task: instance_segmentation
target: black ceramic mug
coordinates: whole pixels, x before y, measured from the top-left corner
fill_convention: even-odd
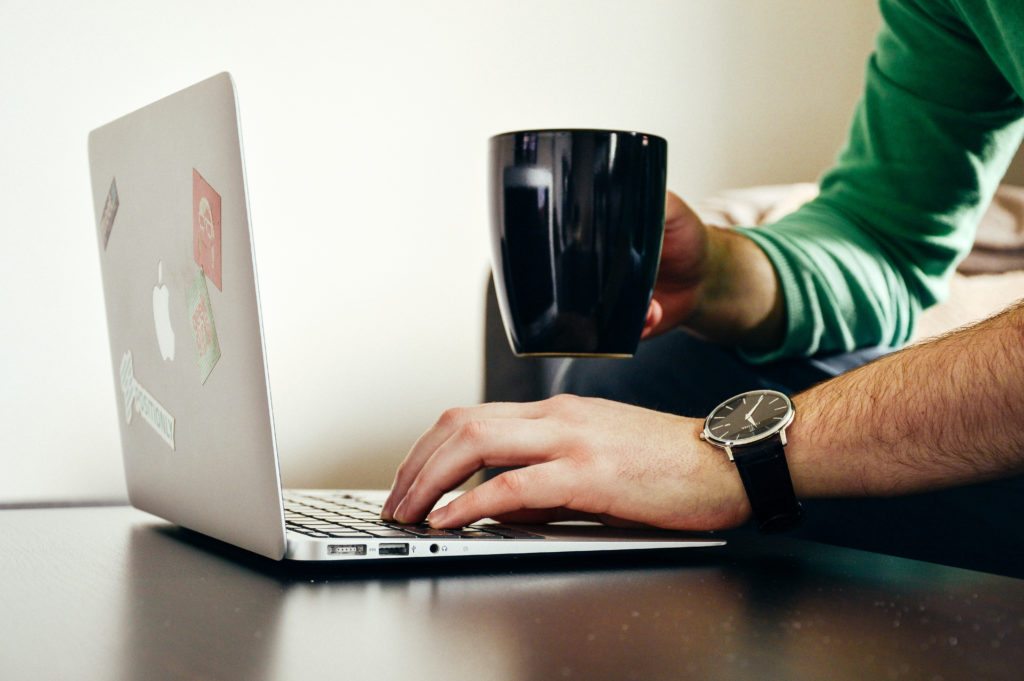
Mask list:
[[[655,283],[663,238],[666,184],[667,142],[658,136],[635,132],[566,129],[510,132],[490,138],[490,188],[493,271],[500,309],[512,349],[519,356],[575,356],[632,357],[639,341]]]

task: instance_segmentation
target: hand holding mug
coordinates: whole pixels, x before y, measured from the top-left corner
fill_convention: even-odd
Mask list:
[[[702,293],[706,291],[711,281],[708,274],[711,269],[711,253],[714,235],[699,217],[682,199],[672,192],[666,192],[664,239],[656,283],[642,335],[645,339],[668,331],[684,323],[694,315],[699,307]]]

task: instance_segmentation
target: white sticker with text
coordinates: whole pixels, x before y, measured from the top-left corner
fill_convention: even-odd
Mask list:
[[[134,377],[133,359],[130,350],[123,355],[120,370],[120,383],[125,413],[125,422],[131,424],[133,415],[136,411],[171,448],[175,449],[174,435],[175,419]]]

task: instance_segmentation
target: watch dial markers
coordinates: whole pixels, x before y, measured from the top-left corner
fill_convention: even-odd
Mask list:
[[[719,407],[709,417],[707,431],[717,439],[725,441],[745,440],[778,428],[779,424],[787,417],[790,408],[788,399],[775,391],[761,390],[743,394],[732,399]]]

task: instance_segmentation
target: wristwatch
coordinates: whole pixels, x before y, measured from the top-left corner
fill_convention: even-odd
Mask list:
[[[747,494],[758,529],[763,532],[776,532],[794,528],[801,520],[803,512],[796,498],[785,456],[784,448],[787,443],[786,430],[794,418],[795,410],[791,400],[785,394],[771,390],[753,390],[733,397],[719,404],[707,417],[700,438],[724,450],[736,465]]]

